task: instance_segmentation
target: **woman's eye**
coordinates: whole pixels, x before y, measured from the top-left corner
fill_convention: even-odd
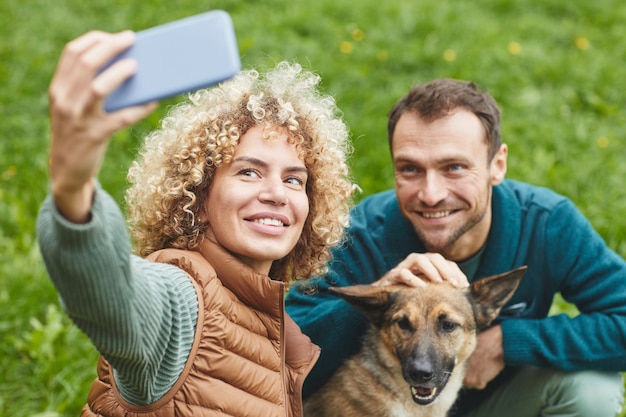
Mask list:
[[[290,177],[286,179],[286,182],[292,185],[302,186],[305,182],[302,178],[298,177]]]
[[[244,169],[240,170],[238,174],[241,175],[249,177],[258,178],[260,177],[259,173],[255,170],[251,168],[246,168],[248,169]]]

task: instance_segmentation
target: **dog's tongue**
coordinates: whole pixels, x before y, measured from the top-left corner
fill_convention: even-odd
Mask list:
[[[432,395],[434,390],[431,388],[422,387],[418,386],[413,386],[415,387],[412,387],[413,391],[413,394],[419,397],[423,398],[427,398],[431,396]]]
[[[429,402],[434,399],[436,392],[436,388],[432,388],[420,386],[411,386],[411,391],[413,396],[416,401],[425,402]]]

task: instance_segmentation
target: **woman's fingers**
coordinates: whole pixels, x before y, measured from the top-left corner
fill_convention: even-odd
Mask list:
[[[106,64],[133,44],[135,37],[134,32],[126,31],[115,34],[96,31],[92,31],[68,43],[64,49],[50,87],[50,99],[58,111],[67,114],[78,114],[91,111],[95,108],[100,109],[105,97],[136,71],[136,65],[131,61],[108,68],[102,74],[98,74]]]

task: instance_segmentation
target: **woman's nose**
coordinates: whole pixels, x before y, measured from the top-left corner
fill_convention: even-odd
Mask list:
[[[259,200],[263,202],[278,205],[286,205],[288,201],[287,191],[284,183],[280,180],[272,180],[268,179],[264,187],[259,194]]]

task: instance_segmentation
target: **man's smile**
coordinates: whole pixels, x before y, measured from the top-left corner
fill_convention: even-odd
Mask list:
[[[443,211],[430,212],[420,211],[416,212],[421,216],[425,218],[430,219],[441,218],[449,216],[452,212],[452,210],[447,210]]]

